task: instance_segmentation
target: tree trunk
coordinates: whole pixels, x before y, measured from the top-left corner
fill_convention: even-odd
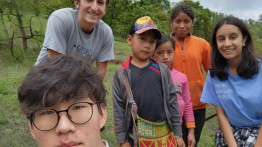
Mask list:
[[[14,5],[16,13],[16,17],[17,17],[19,28],[22,36],[23,44],[23,49],[26,50],[27,50],[28,46],[27,45],[27,38],[25,28],[23,25],[22,15],[19,13],[19,10],[16,3],[16,0],[14,0]]]

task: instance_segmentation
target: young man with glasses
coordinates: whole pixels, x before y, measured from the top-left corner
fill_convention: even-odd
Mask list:
[[[107,142],[101,139],[100,130],[105,124],[107,116],[105,100],[105,89],[102,82],[102,78],[88,62],[70,57],[66,56],[62,56],[53,59],[49,59],[45,62],[32,68],[18,90],[18,97],[20,106],[24,114],[26,114],[29,120],[29,127],[32,135],[36,142],[38,147],[71,146],[100,147],[108,147]]]

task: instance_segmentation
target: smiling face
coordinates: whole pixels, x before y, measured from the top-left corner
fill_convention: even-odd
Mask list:
[[[74,5],[75,3],[75,7],[79,10],[78,18],[78,22],[80,26],[81,29],[83,29],[83,31],[88,32],[92,31],[99,20],[105,15],[106,11],[106,0],[75,0]]]
[[[154,53],[154,57],[164,63],[171,69],[173,67],[174,51],[174,50],[171,43],[168,41],[164,43],[157,47]]]
[[[234,25],[228,24],[224,24],[217,30],[216,37],[217,47],[221,55],[230,62],[231,61],[235,63],[240,63],[242,59],[242,51],[243,47],[245,44],[246,38],[244,38],[239,28]]]
[[[149,30],[141,34],[138,34],[128,35],[127,39],[127,43],[132,47],[133,56],[132,61],[132,63],[134,63],[138,66],[143,64],[144,63],[146,64],[149,60],[149,59],[153,54],[155,48],[156,42],[156,37],[155,33],[151,30]]]
[[[192,28],[193,24],[192,18],[191,20],[190,16],[183,12],[180,12],[172,21],[171,28],[173,32],[175,35],[176,39],[181,40],[183,40],[188,34],[188,32],[189,34]]]
[[[100,135],[100,130],[104,125],[106,121],[107,115],[105,106],[102,104],[101,109],[102,107],[102,112],[101,114],[99,113],[97,104],[96,104],[94,105],[93,106],[93,114],[91,119],[87,122],[83,124],[76,124],[72,122],[71,122],[66,113],[67,112],[60,112],[59,114],[60,118],[58,123],[56,127],[53,129],[49,131],[41,131],[37,129],[34,125],[29,124],[30,130],[33,137],[36,140],[38,147],[47,147],[45,146],[52,147],[73,146],[78,147],[82,146],[87,147],[94,147],[103,146],[103,144]],[[89,98],[85,98],[78,100],[74,100],[64,101],[51,107],[49,107],[57,111],[65,110],[70,106],[75,103],[82,102],[89,102],[93,103],[93,101]],[[81,109],[80,107],[76,107],[75,109]]]

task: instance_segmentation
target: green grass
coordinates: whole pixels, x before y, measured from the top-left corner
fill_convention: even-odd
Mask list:
[[[23,147],[32,147],[36,145],[30,134],[28,127],[28,121],[25,116],[21,114],[17,99],[17,89],[25,77],[25,76],[28,71],[33,65],[36,59],[36,55],[30,55],[30,58],[25,58],[23,62],[14,60],[6,49],[0,49],[0,113],[0,146]],[[127,44],[120,41],[115,41],[115,61],[110,62],[106,76],[104,82],[106,88],[108,92],[106,97],[107,101],[107,105],[108,117],[105,129],[102,133],[102,137],[109,142],[111,147],[117,147],[115,136],[113,130],[113,122],[112,101],[111,86],[113,74],[120,64],[127,56],[131,54],[131,48]],[[203,130],[199,145],[202,147],[210,147],[214,146],[214,132],[218,125],[215,117],[208,121],[207,121]],[[208,116],[214,113],[214,109],[211,105],[207,111],[207,116]]]
[[[215,117],[211,119],[210,119],[207,121],[206,121],[203,129],[202,132],[200,139],[200,141],[198,145],[200,147],[215,147],[215,143],[214,136],[216,129],[217,131],[218,125],[217,118]],[[214,106],[209,106],[207,109],[206,117],[208,117],[214,114],[215,114],[215,110]]]
[[[18,103],[17,98],[17,89],[24,78],[26,74],[30,67],[20,63],[20,62],[16,61],[5,51],[1,50],[0,63],[1,70],[0,71],[0,128],[0,146],[11,146],[18,147],[18,146],[22,147],[34,146],[34,142],[31,137],[29,133],[28,127],[28,123],[24,115],[21,114]]]

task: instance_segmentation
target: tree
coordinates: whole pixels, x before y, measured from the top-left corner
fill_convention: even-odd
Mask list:
[[[109,5],[107,9],[107,13],[104,17],[103,20],[109,24],[114,32],[114,34],[118,36],[125,37],[128,33],[131,26],[137,18],[141,17],[142,16],[150,16],[154,21],[160,30],[164,32],[169,32],[168,15],[167,11],[168,13],[170,10],[170,2],[167,0],[135,0],[137,1],[131,0],[113,0]]]
[[[118,36],[125,37],[128,31],[127,26],[130,26],[130,21],[133,21],[130,18],[132,17],[130,12],[132,12],[134,8],[133,9],[132,1],[130,0],[113,0],[115,1],[111,1],[111,2],[107,8],[107,12],[103,19],[112,29],[115,35]]]
[[[202,7],[198,1],[195,1],[197,2],[190,0],[184,0],[182,1],[176,4],[178,4],[185,3],[191,6],[193,9],[195,15],[195,19],[193,23],[194,25],[192,32],[195,35],[204,38],[209,41],[211,41],[212,30],[215,22],[219,18],[217,13],[213,12],[206,8],[204,10],[203,5]]]
[[[0,7],[0,11],[2,16],[2,20],[1,20],[4,27],[4,31],[8,40],[11,39],[16,39],[21,38],[22,40],[23,48],[25,51],[28,47],[28,39],[30,39],[34,37],[34,36],[38,36],[40,35],[33,31],[32,26],[32,22],[33,16],[37,16],[40,14],[40,10],[37,6],[37,3],[34,2],[30,0],[25,0],[21,1],[15,0],[10,0],[8,1],[1,1],[0,4],[5,7]],[[29,24],[26,25],[26,20],[29,20]],[[12,32],[8,31],[9,28],[12,28]],[[7,28],[7,23],[12,24],[8,27]],[[18,29],[20,33],[17,33],[16,29]],[[15,42],[13,40],[9,42],[11,43]],[[13,47],[13,43],[9,46]],[[27,6],[30,5],[30,7]],[[5,22],[8,21],[10,22]],[[12,36],[11,38],[9,37]]]
[[[41,6],[41,7],[45,9],[46,12],[47,10],[47,15],[49,16],[52,12],[58,9],[68,7],[74,7],[74,0],[40,0],[39,3]]]
[[[159,30],[166,34],[170,34],[170,17],[171,7],[175,6],[180,3],[185,2],[193,7],[195,14],[194,26],[192,32],[194,35],[202,37],[209,41],[211,41],[212,30],[217,20],[226,15],[211,11],[209,9],[203,8],[198,1],[188,0],[183,0],[177,3],[172,3],[172,6],[169,0],[111,0],[111,1],[107,8],[107,12],[103,19],[112,29],[115,36],[121,37],[125,38],[128,33],[131,26],[138,17],[145,16],[150,16],[156,24]],[[5,42],[11,48],[20,43],[24,52],[28,49],[28,41],[32,39],[37,39],[43,34],[46,24],[45,24],[48,17],[52,12],[60,8],[67,7],[74,7],[74,0],[5,0],[0,2],[0,23],[2,27],[0,29],[0,41]],[[259,42],[262,38],[262,13],[258,20],[250,20],[246,21],[254,37],[257,38],[254,42]],[[40,30],[38,25],[34,25],[39,22],[34,21],[40,17],[45,19],[43,25]]]

